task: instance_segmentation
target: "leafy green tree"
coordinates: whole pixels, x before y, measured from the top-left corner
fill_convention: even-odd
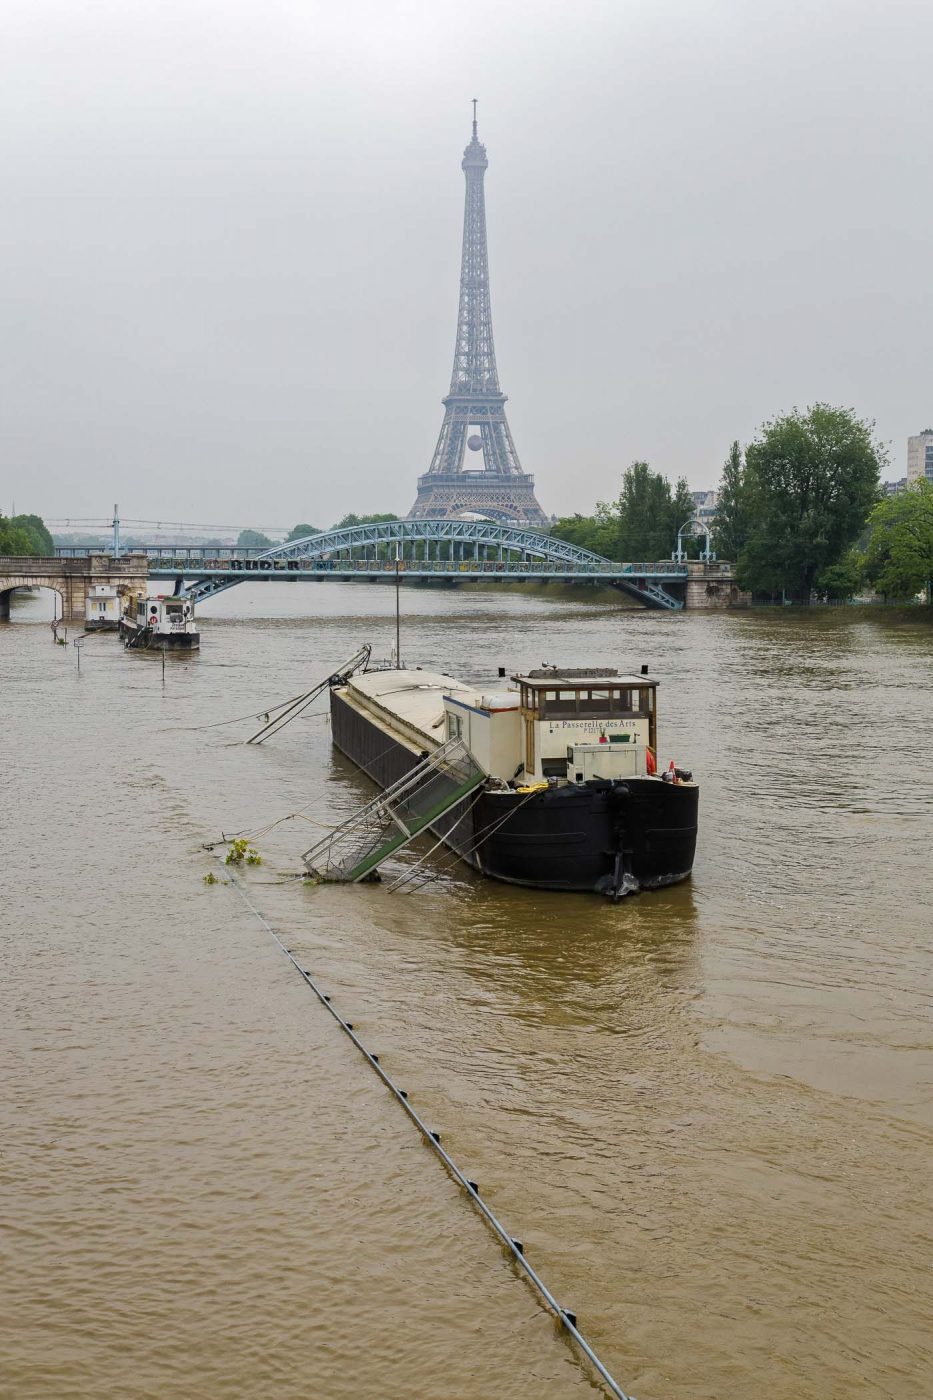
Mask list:
[[[880,468],[887,462],[883,447],[872,439],[873,425],[858,419],[852,411],[818,403],[803,413],[797,410],[764,424],[757,439],[747,447],[745,478],[740,494],[750,522],[746,542],[738,562],[741,582],[755,591],[775,592],[783,590],[808,602],[821,573],[840,560],[858,537],[878,497]]]
[[[668,555],[676,548],[677,533],[684,524],[696,517],[696,504],[685,478],[681,477],[677,482],[671,500],[668,532],[671,542],[668,551]],[[683,544],[688,556],[698,558],[701,550],[701,539],[693,535],[683,535]],[[658,554],[657,559],[665,558],[665,554]]]
[[[45,556],[54,556],[55,547],[52,537],[40,516],[29,514],[20,514],[7,518],[0,515],[0,553],[16,555]]]
[[[739,442],[735,439],[724,464],[718,490],[718,501],[713,532],[713,548],[721,559],[734,562],[739,559],[747,541],[750,521],[747,506],[747,494],[745,488],[745,467]]]
[[[673,492],[666,477],[650,469],[646,462],[633,462],[622,478],[622,490],[616,503],[618,518],[618,540],[614,559],[631,560],[669,559],[677,541],[677,531],[694,515],[693,498],[684,479],[680,478]]]
[[[397,514],[389,513],[359,515],[354,513],[349,513],[334,525],[332,529],[341,529],[361,525],[393,521],[399,518]]]
[[[7,555],[27,555],[37,552],[31,548],[32,542],[27,532],[15,526],[9,518],[0,516],[0,553]]]
[[[607,557],[614,557],[618,528],[618,524],[611,507],[603,502],[598,502],[593,516],[584,516],[580,514],[559,519],[550,529],[551,536]]]
[[[319,528],[311,525],[302,523],[295,526],[286,537],[285,541],[286,543],[323,533]]]
[[[272,541],[263,533],[254,529],[243,529],[239,534],[236,543],[237,547],[242,548],[269,549],[272,545]]]
[[[899,494],[886,498],[877,505],[869,518],[870,536],[865,563],[865,572],[878,590],[887,597],[905,599],[914,597],[923,589],[928,604],[933,602],[933,484],[921,478]]]
[[[669,558],[675,547],[678,528],[695,515],[695,503],[684,478],[679,479],[673,492],[666,478],[652,471],[647,463],[637,460],[624,473],[619,497],[612,503],[599,502],[592,516],[577,515],[559,520],[551,529],[552,535],[596,552],[610,559],[622,561],[651,561]],[[699,544],[691,543],[692,552],[698,552]]]
[[[853,547],[838,561],[830,565],[820,573],[816,580],[816,590],[827,599],[836,600],[850,599],[858,593],[864,582],[864,558],[857,547]]]
[[[11,521],[14,527],[25,530],[33,542],[33,552],[40,555],[53,556],[55,548],[52,536],[41,517],[34,514],[20,514],[13,517]]]

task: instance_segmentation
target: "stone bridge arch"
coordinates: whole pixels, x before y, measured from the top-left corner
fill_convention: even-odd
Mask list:
[[[100,554],[71,558],[34,556],[0,556],[0,618],[9,618],[9,599],[16,588],[41,587],[53,589],[62,600],[61,615],[65,621],[84,622],[88,589],[95,584],[110,584],[116,586],[121,594],[135,590],[146,591],[148,575],[148,561],[145,554],[133,553],[116,559]]]
[[[9,620],[12,596],[14,592],[20,589],[30,589],[38,587],[56,594],[59,600],[57,611],[58,616],[63,616],[66,604],[66,597],[63,589],[54,582],[44,578],[24,574],[19,576],[11,575],[0,575],[0,621]]]

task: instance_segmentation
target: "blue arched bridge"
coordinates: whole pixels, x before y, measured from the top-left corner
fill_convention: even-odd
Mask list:
[[[161,554],[149,557],[152,577],[178,577],[180,562],[189,581],[186,591],[197,600],[204,600],[239,583],[264,578],[286,579],[379,577],[398,569],[408,580],[440,578],[459,581],[482,575],[484,581],[526,579],[590,580],[620,586],[653,606],[677,610],[684,604],[670,586],[687,581],[687,565],[674,562],[651,564],[616,564],[595,553],[546,534],[486,521],[404,519],[334,529],[243,557],[224,557],[225,551],[205,550],[201,559],[165,559]]]
[[[439,520],[404,519],[337,528],[264,550],[162,543],[144,547],[150,578],[186,581],[188,594],[202,601],[240,583],[269,580],[382,579],[398,571],[405,579],[495,583],[525,580],[602,584],[625,590],[650,607],[672,610],[707,605],[689,596],[697,584],[727,601],[733,574],[730,563],[675,561],[618,563],[548,534],[485,520]],[[97,552],[79,548],[58,550],[61,561]]]

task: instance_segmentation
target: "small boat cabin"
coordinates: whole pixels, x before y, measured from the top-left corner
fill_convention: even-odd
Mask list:
[[[656,681],[645,675],[633,676],[606,669],[562,670],[544,668],[513,677],[519,691],[519,711],[523,734],[523,761],[527,780],[541,781],[553,778],[574,782],[642,776],[655,770],[656,740]]]
[[[598,779],[612,780],[646,775],[655,771],[656,739],[655,695],[658,682],[645,675],[633,676],[606,669],[567,670],[543,669],[512,677],[513,687],[499,694],[445,695],[446,738],[461,737],[487,774],[525,783],[564,782],[578,783]]]
[[[120,624],[121,604],[118,590],[114,585],[99,584],[88,587],[85,604],[85,630],[93,631],[117,630]]]
[[[129,596],[120,624],[122,633],[134,646],[197,649],[199,645],[199,635],[195,618],[193,600],[184,596],[146,596],[137,594]]]

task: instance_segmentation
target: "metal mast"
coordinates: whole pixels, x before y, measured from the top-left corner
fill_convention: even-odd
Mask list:
[[[472,140],[465,149],[462,164],[466,185],[458,320],[450,392],[443,400],[445,413],[431,465],[418,482],[418,495],[408,518],[451,518],[474,512],[493,519],[544,525],[548,521],[535,496],[533,477],[523,472],[505,414],[506,397],[500,390],[495,356],[490,300],[484,190],[484,178],[488,163],[485,147],[478,140],[475,98],[473,102]],[[483,453],[476,468],[464,464],[466,451]]]

